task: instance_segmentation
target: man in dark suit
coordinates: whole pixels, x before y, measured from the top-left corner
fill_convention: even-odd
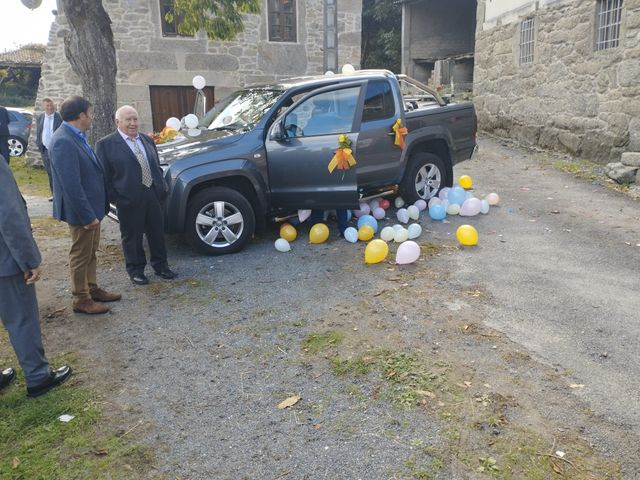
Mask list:
[[[106,313],[109,309],[105,304],[95,302],[107,302],[120,300],[121,295],[107,292],[97,286],[96,263],[96,252],[99,246],[100,234],[100,223],[108,210],[105,178],[102,166],[86,139],[85,133],[92,124],[93,107],[87,100],[78,96],[68,97],[62,104],[60,111],[63,123],[53,136],[49,151],[53,176],[53,217],[68,223],[72,241],[69,257],[69,265],[71,272],[71,286],[74,312],[93,314]]]
[[[150,263],[156,274],[165,279],[175,278],[176,274],[169,268],[164,237],[163,215],[162,202],[166,195],[166,187],[156,148],[152,138],[138,132],[138,114],[132,106],[122,106],[116,112],[116,131],[97,142],[96,151],[105,168],[109,197],[117,208],[127,272],[134,284],[143,285],[150,282],[144,273],[146,258],[143,246],[143,234],[146,234],[150,252]]]
[[[54,102],[49,98],[43,98],[42,103],[43,112],[38,116],[36,120],[37,131],[36,136],[36,143],[42,157],[43,164],[47,172],[51,193],[53,193],[52,175],[50,163],[50,159],[48,153],[53,134],[59,127],[62,123],[62,119],[56,110]],[[52,202],[52,196],[48,199]]]
[[[9,130],[8,125],[10,122],[10,118],[6,109],[4,106],[0,106],[0,155],[3,156],[7,163],[9,163],[10,159],[8,142],[10,133]]]
[[[17,357],[24,373],[28,396],[35,397],[43,394],[64,381],[71,375],[71,368],[66,365],[52,371],[45,356],[41,335],[39,313],[34,283],[39,280],[41,273],[41,255],[33,238],[26,206],[10,169],[4,158],[0,156],[0,317],[7,331]],[[14,369],[8,368],[0,372],[0,389],[6,387],[15,377]]]

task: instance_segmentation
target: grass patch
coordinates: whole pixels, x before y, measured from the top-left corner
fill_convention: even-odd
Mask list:
[[[26,397],[24,380],[20,369],[13,385],[6,388],[0,396],[0,479],[47,479],[106,478],[133,479],[145,476],[153,469],[154,455],[149,447],[133,444],[133,438],[112,430],[103,416],[95,394],[88,386],[76,384],[77,376],[72,376],[67,383],[38,398],[32,399]],[[68,362],[77,365],[81,363],[79,359],[68,356],[56,359],[52,364],[57,365]],[[68,424],[57,419],[62,413],[76,416]],[[0,357],[3,361],[8,359],[7,349],[3,347]]]
[[[340,344],[344,338],[344,333],[339,331],[329,331],[324,333],[313,333],[308,335],[302,342],[302,348],[304,352],[311,354],[315,354],[325,350],[330,347],[334,347]]]
[[[579,178],[592,181],[602,179],[602,166],[592,162],[582,159],[573,159],[569,160],[558,160],[553,163],[553,167],[556,169],[575,176]]]
[[[39,168],[27,166],[25,162],[25,156],[11,158],[10,166],[21,192],[26,195],[32,195],[48,197],[51,193],[49,188],[48,177],[44,168]]]
[[[58,238],[64,238],[69,236],[69,228],[66,223],[62,222],[50,217],[39,217],[31,219],[31,224],[35,237]]]

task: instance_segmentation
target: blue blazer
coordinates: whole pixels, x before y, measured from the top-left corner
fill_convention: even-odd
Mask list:
[[[53,177],[53,217],[72,225],[88,225],[96,219],[102,220],[108,211],[108,207],[105,178],[103,168],[99,160],[93,155],[89,154],[82,141],[73,130],[63,123],[55,132],[52,138],[49,153],[51,161]]]
[[[13,175],[7,162],[0,155],[0,277],[8,277],[32,270],[41,264],[40,253],[32,235],[30,222],[26,205],[19,191]]]

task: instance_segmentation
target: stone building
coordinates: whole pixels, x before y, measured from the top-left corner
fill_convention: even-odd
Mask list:
[[[640,0],[479,0],[476,33],[474,84],[474,98],[481,128],[528,144],[566,152],[603,163],[619,160],[623,152],[640,151]]]
[[[450,0],[446,2],[439,0],[401,0],[402,12],[402,72],[422,82],[435,86],[439,85],[448,86],[453,93],[471,91],[473,85],[474,53],[477,0]]]
[[[270,82],[287,77],[323,73],[348,63],[358,67],[360,63],[360,48],[362,0],[264,0],[260,14],[245,16],[245,30],[233,41],[209,41],[203,31],[193,36],[180,36],[175,22],[167,22],[163,13],[172,8],[173,0],[101,0],[111,19],[117,58],[117,87],[118,105],[131,104],[139,111],[142,131],[161,128],[169,116],[182,116],[193,110],[195,91],[191,83],[194,75],[203,75],[207,82],[206,91],[208,106],[241,87],[249,84]],[[52,26],[37,99],[37,109],[41,98],[50,97],[58,101],[69,95],[81,93],[79,82],[64,55],[63,37],[68,25],[59,1],[56,20]]]

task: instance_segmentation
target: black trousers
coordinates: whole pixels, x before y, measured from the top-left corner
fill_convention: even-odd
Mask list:
[[[4,136],[0,136],[0,155],[2,155],[9,164],[10,162],[10,158],[8,142],[10,137],[2,135]]]
[[[41,149],[41,153],[43,164],[48,176],[49,183],[51,194],[53,194],[52,179],[51,162],[48,153],[48,149],[44,146],[42,151]]]
[[[168,268],[167,257],[164,235],[163,216],[161,204],[152,188],[141,187],[144,189],[141,201],[137,205],[124,207],[118,206],[118,216],[120,224],[121,237],[127,272],[131,276],[135,274],[143,273],[147,262],[143,245],[143,235],[146,235],[150,253],[150,262],[153,269],[158,272]]]

